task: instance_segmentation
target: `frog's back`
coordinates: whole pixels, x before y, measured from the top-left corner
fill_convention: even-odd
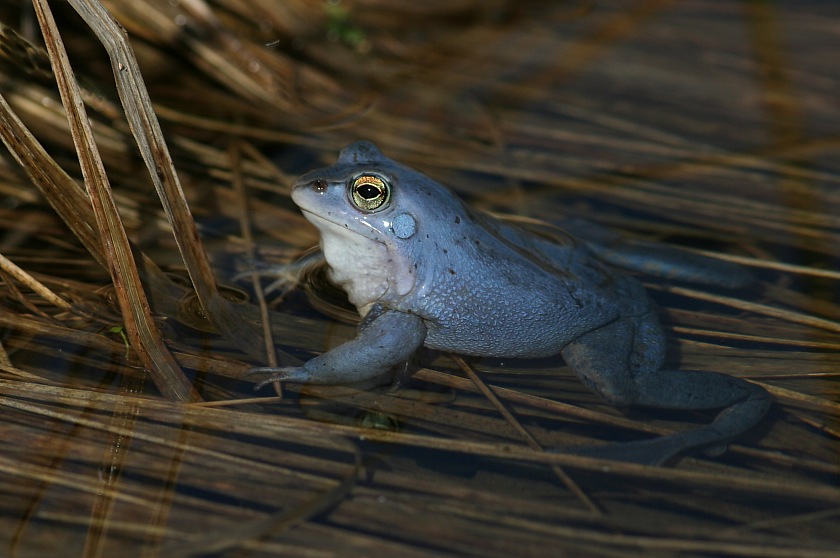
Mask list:
[[[535,357],[555,355],[570,341],[617,318],[621,311],[611,291],[612,276],[571,239],[544,246],[541,251],[528,234],[500,223],[488,217],[471,215],[462,221],[465,226],[448,228],[446,237],[430,238],[425,250],[434,248],[434,253],[420,260],[417,285],[412,295],[402,301],[403,309],[425,317],[428,329],[426,345],[436,349],[483,356]]]

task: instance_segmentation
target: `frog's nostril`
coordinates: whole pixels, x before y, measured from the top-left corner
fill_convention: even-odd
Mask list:
[[[315,179],[311,184],[312,188],[316,191],[318,192],[322,192],[326,190],[327,186],[327,182],[325,180],[321,179]]]

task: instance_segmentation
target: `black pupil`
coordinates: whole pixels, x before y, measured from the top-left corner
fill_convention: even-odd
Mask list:
[[[373,199],[377,197],[381,194],[379,188],[369,184],[362,184],[357,190],[358,194],[363,198],[367,200]]]

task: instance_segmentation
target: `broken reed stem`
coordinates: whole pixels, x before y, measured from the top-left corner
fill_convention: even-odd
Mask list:
[[[265,359],[261,332],[252,324],[244,320],[219,293],[215,278],[187,202],[135,56],[124,29],[97,0],[68,0],[72,6],[96,35],[109,55],[119,95],[132,133],[136,141],[162,204],[179,250],[201,305],[211,323],[236,346],[255,358]]]
[[[197,555],[218,553],[230,549],[266,535],[276,536],[293,526],[336,507],[349,496],[351,491],[357,486],[362,463],[361,454],[357,446],[353,445],[354,462],[349,472],[333,487],[322,493],[318,493],[308,501],[298,506],[288,509],[282,508],[262,519],[246,523],[237,529],[227,530],[211,535],[204,534],[200,540],[174,544],[164,547],[162,554],[171,558],[192,557]]]
[[[43,284],[0,253],[0,267],[12,277],[29,288],[45,300],[58,308],[65,309],[71,308],[70,304]]]
[[[485,384],[474,370],[468,365],[464,359],[456,355],[450,355],[456,364],[462,369],[481,392],[523,438],[531,448],[537,451],[544,451],[539,443],[522,425],[493,392],[491,388]],[[566,472],[558,464],[552,464],[551,469],[566,487],[590,510],[601,515],[601,510]]]
[[[95,221],[88,198],[75,181],[53,159],[12,110],[5,98],[0,94],[0,136],[11,154],[24,170],[32,182],[97,262],[107,268],[101,242],[92,225]]]
[[[840,333],[840,322],[825,319],[798,312],[778,308],[764,304],[752,302],[732,297],[723,296],[694,289],[671,285],[650,285],[646,284],[646,288],[653,289],[708,302],[712,302],[745,311],[749,311],[758,314],[833,332]]]
[[[0,367],[5,367],[12,368],[13,366],[6,350],[0,338]]]
[[[242,174],[242,144],[241,140],[236,140],[231,145],[228,151],[228,155],[232,172],[232,183],[238,204],[238,215],[241,234],[245,249],[245,254],[248,260],[253,262],[257,259],[248,204],[248,198]],[[278,365],[275,351],[267,302],[257,274],[252,274],[251,279],[256,301],[258,305],[263,326],[263,333],[268,366],[274,367]],[[280,390],[280,382],[274,382],[275,389]],[[282,391],[277,393],[282,396]]]
[[[162,340],[150,313],[149,306],[116,205],[110,192],[107,176],[96,146],[78,86],[72,71],[55,22],[46,0],[32,0],[45,41],[69,123],[101,238],[106,258],[124,320],[124,325],[131,344],[152,376],[158,388],[165,397],[180,401],[200,401],[200,397],[185,376]]]
[[[744,256],[722,252],[716,252],[705,250],[693,250],[686,248],[684,249],[695,252],[702,255],[748,266],[757,268],[766,269],[814,277],[819,277],[836,280],[840,280],[840,271],[829,269],[823,269],[795,264],[757,258],[748,256]]]

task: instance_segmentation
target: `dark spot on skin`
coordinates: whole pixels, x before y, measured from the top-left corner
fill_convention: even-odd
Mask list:
[[[455,224],[460,224],[461,221],[460,216],[456,216],[455,219]]]
[[[456,273],[454,269],[449,268],[448,271],[450,274],[455,275],[456,275]]]
[[[475,241],[474,241],[476,245],[480,245],[481,243],[480,241],[476,239]]]
[[[443,253],[446,254],[448,254],[448,250],[447,249],[443,249]]]

